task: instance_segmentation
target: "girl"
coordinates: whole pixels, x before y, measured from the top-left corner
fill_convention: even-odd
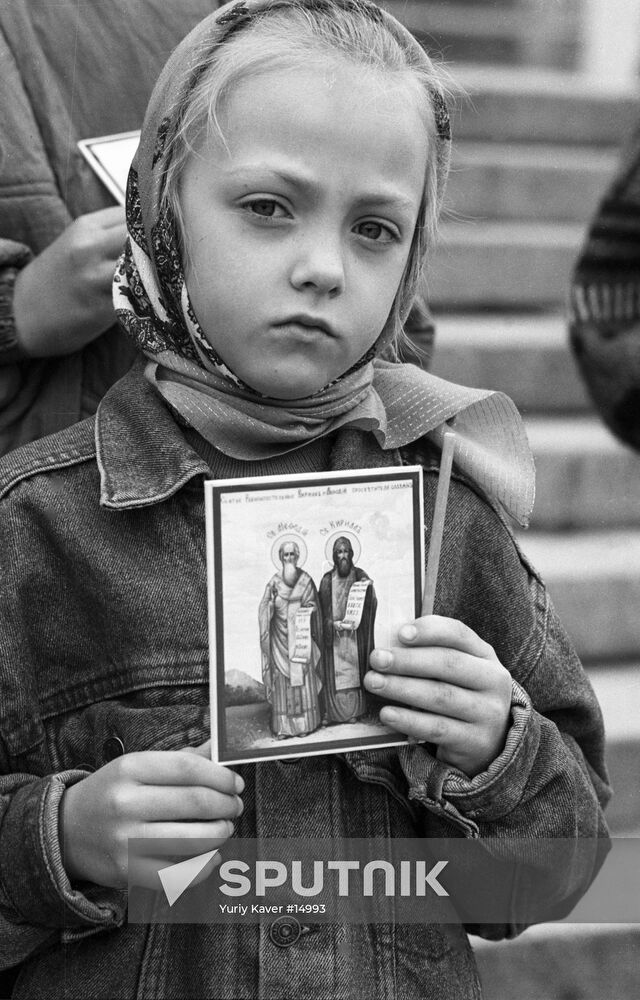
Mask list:
[[[368,0],[248,0],[228,6],[204,21],[174,53],[154,90],[129,182],[127,247],[115,279],[116,314],[146,357],[104,400],[96,418],[16,453],[0,468],[3,642],[0,762],[3,768],[0,878],[1,952],[5,966],[24,961],[16,988],[17,997],[418,998],[476,998],[480,992],[471,951],[462,926],[335,926],[267,925],[125,926],[127,843],[129,837],[202,837],[219,846],[234,830],[242,837],[483,837],[490,844],[512,837],[576,838],[606,836],[600,805],[607,797],[600,716],[592,691],[535,573],[523,559],[500,512],[500,505],[524,521],[532,500],[532,467],[516,412],[506,397],[452,386],[380,356],[396,346],[432,241],[448,160],[448,119],[436,71],[410,33]],[[420,461],[425,469],[426,511],[432,511],[441,428],[457,414],[459,468],[452,484],[436,614],[405,624],[393,649],[373,651],[364,684],[389,702],[380,717],[414,739],[400,748],[244,766],[234,773],[207,759],[208,663],[202,478],[373,467]],[[598,867],[577,851],[565,869],[542,869],[535,888],[551,915],[565,912],[588,885]],[[518,932],[516,922],[472,929],[492,937]],[[33,620],[46,595],[45,620]]]

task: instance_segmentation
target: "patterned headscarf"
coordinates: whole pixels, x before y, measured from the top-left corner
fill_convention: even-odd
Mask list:
[[[386,328],[373,348],[353,368],[319,392],[305,399],[281,400],[263,397],[231,372],[204,335],[190,301],[184,277],[176,221],[162,196],[171,153],[171,140],[181,126],[183,113],[209,54],[257,18],[288,7],[353,10],[383,25],[405,48],[410,47],[427,66],[431,64],[416,40],[397,20],[368,0],[239,0],[204,19],[177,47],[164,69],[150,99],[139,146],[129,174],[126,211],[129,237],[114,278],[114,303],[118,319],[150,361],[144,373],[173,409],[209,442],[229,456],[245,460],[269,458],[290,451],[345,426],[371,431],[385,450],[400,447],[428,434],[439,444],[446,423],[456,416],[456,463],[490,493],[521,523],[526,523],[533,503],[534,471],[526,437],[514,404],[504,394],[452,385],[411,365],[383,361],[379,356],[392,336]],[[441,92],[431,89],[436,131],[437,202],[442,200],[450,154],[450,121]]]

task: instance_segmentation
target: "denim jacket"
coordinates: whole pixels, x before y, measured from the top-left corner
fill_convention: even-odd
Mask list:
[[[0,968],[22,963],[15,997],[183,997],[414,1000],[480,997],[472,953],[462,925],[304,926],[292,947],[279,947],[268,926],[127,926],[125,893],[91,884],[71,885],[64,871],[58,834],[58,808],[64,789],[122,752],[195,746],[208,738],[208,657],[203,480],[210,471],[136,367],[109,391],[95,417],[12,453],[0,463],[0,837]],[[551,606],[542,581],[523,556],[502,516],[472,483],[453,476],[442,554],[436,612],[461,619],[492,645],[514,679],[511,725],[502,755],[473,780],[436,759],[426,744],[242,766],[245,810],[236,830],[239,836],[362,837],[607,838],[601,808],[608,796],[601,715],[589,682]],[[400,454],[382,452],[371,436],[349,431],[337,439],[330,464],[337,469],[422,461],[425,471],[425,516],[428,529],[437,481],[437,458],[420,442]],[[597,869],[576,853],[575,863],[541,874],[536,889],[552,917],[567,912],[588,886]],[[516,922],[467,928],[489,937],[513,936],[523,928]]]

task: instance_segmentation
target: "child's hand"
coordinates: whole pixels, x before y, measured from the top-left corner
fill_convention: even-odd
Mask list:
[[[184,841],[184,854],[191,857],[187,838],[201,838],[209,840],[211,850],[222,845],[234,831],[233,820],[242,813],[242,803],[237,794],[245,787],[239,775],[205,757],[200,748],[194,752],[172,751],[148,751],[123,755],[67,789],[63,795],[61,807],[61,838],[65,868],[70,879],[88,881],[115,888],[126,887],[128,874],[127,844],[129,838],[173,838]]]
[[[509,724],[511,697],[511,676],[498,660],[492,647],[459,620],[428,615],[400,628],[399,638],[403,645],[387,650],[375,649],[370,656],[371,671],[365,675],[364,682],[367,689],[381,698],[405,703],[408,707],[384,706],[380,712],[381,722],[418,740],[438,744],[438,759],[453,765],[471,778],[482,771],[502,752]]]

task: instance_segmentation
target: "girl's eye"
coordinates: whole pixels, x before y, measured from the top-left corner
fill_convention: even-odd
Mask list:
[[[256,199],[246,204],[246,207],[254,214],[262,218],[283,218],[288,217],[289,213],[285,209],[285,208],[276,201],[272,199],[260,198],[262,199]]]
[[[395,234],[386,226],[376,221],[370,220],[358,224],[355,228],[358,234],[368,239],[378,243],[388,243],[394,241],[396,238]]]

